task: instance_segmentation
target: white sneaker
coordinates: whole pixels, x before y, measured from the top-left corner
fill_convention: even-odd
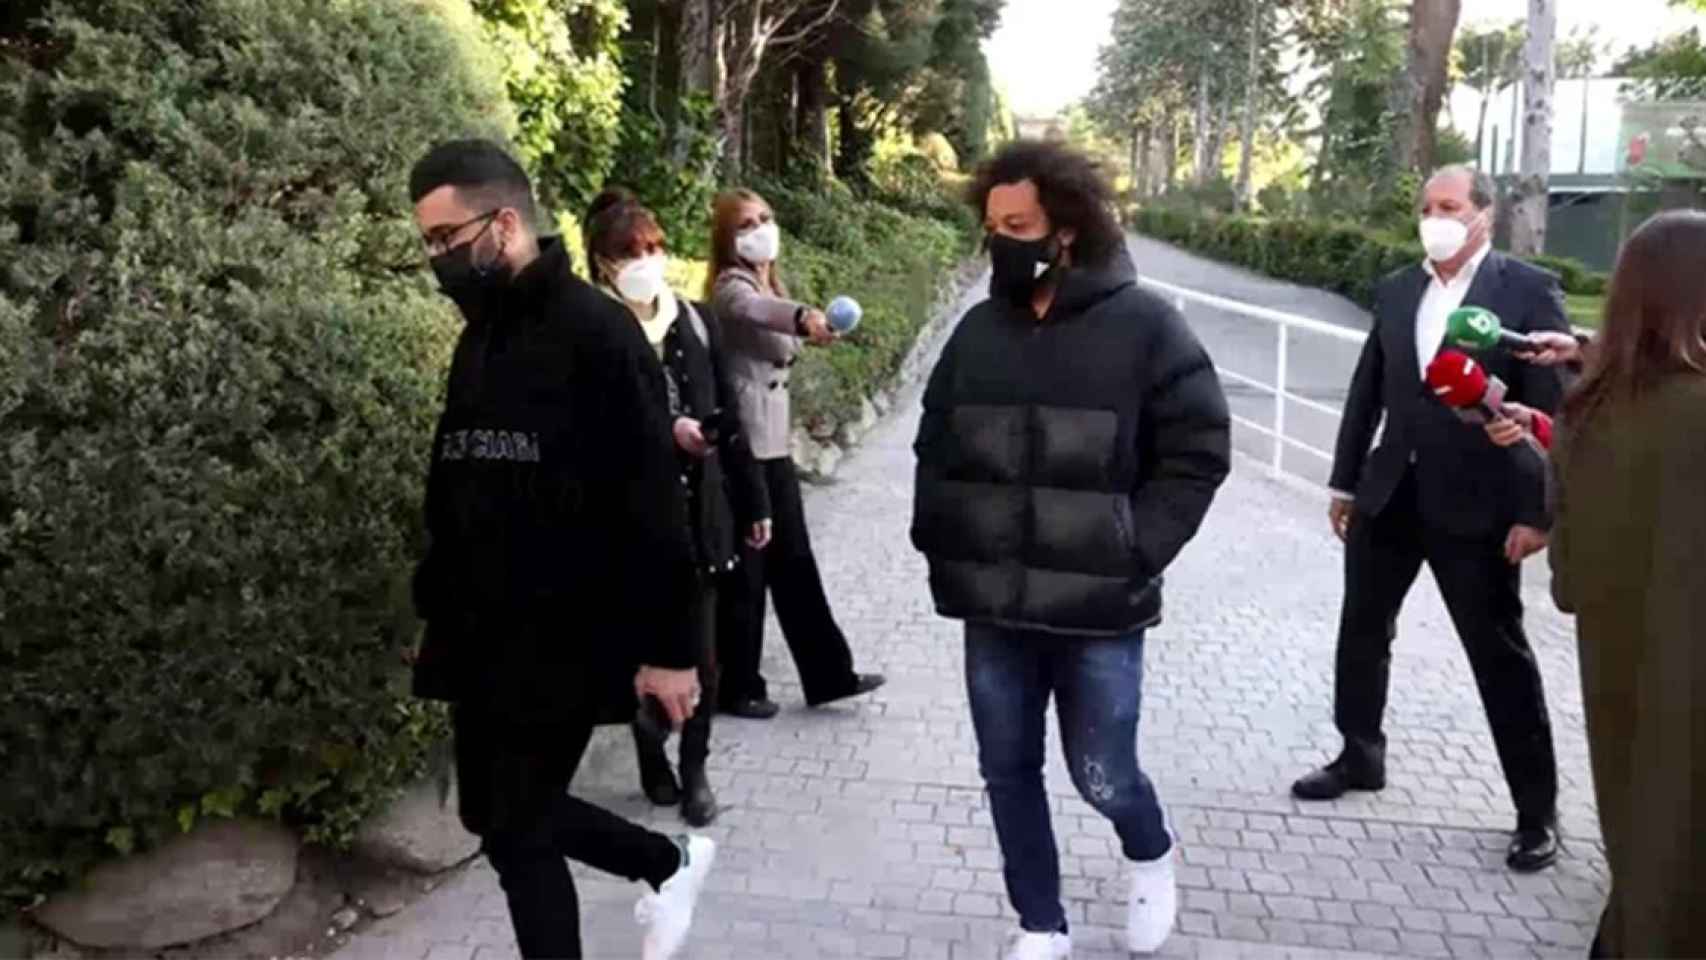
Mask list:
[[[1159,860],[1134,862],[1128,906],[1126,934],[1130,951],[1139,954],[1152,954],[1159,950],[1172,932],[1176,918],[1178,902],[1174,863],[1178,845],[1176,841]]]
[[[717,845],[709,838],[691,835],[684,844],[683,866],[656,892],[648,894],[638,901],[635,908],[635,920],[646,928],[642,949],[642,960],[669,960],[676,955],[684,943],[692,923],[695,904],[715,859]]]
[[[1071,952],[1071,942],[1069,936],[1063,933],[1041,933],[1020,931],[1013,939],[1005,960],[1069,960]]]

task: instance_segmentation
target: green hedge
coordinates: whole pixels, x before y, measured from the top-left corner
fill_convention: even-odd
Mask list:
[[[859,300],[864,310],[862,324],[844,341],[828,349],[807,349],[794,376],[795,421],[810,428],[832,427],[856,415],[861,401],[892,380],[905,356],[930,318],[942,282],[974,248],[974,235],[964,224],[904,213],[833,184],[826,192],[798,189],[776,184],[761,184],[756,187],[767,198],[789,237],[784,242],[783,269],[794,298],[821,305],[838,295],[847,294]]]
[[[1175,209],[1145,206],[1130,213],[1131,226],[1138,232],[1224,262],[1236,264],[1277,278],[1337,292],[1366,307],[1371,307],[1376,284],[1390,272],[1418,262],[1425,256],[1418,241],[1395,239],[1387,234],[1344,222],[1228,216],[1201,216]],[[1578,262],[1562,258],[1536,257],[1530,261],[1559,275],[1566,294],[1591,296],[1604,293],[1606,278]]]
[[[415,639],[405,581],[419,548],[421,478],[457,321],[422,270],[403,183],[409,166],[433,141],[535,130],[543,121],[492,46],[493,22],[518,9],[612,8],[609,0],[517,0],[469,5],[465,0],[19,0],[0,20],[0,903],[21,904],[76,878],[94,861],[148,846],[209,816],[260,815],[288,820],[315,842],[345,843],[365,815],[427,770],[445,735],[443,712],[410,699],[399,653]],[[818,303],[847,292],[866,306],[863,326],[836,349],[809,351],[798,376],[801,419],[838,423],[892,376],[925,320],[942,277],[972,249],[967,215],[914,176],[862,197],[762,185],[791,234],[786,259],[798,296]],[[709,185],[678,175],[658,196],[666,216],[699,222]],[[588,102],[552,104],[558,119],[606,115],[608,84],[558,90]],[[557,170],[576,156],[537,156],[545,192],[571,197],[592,187]]]
[[[470,134],[504,135],[508,103],[465,3],[378,0],[30,0],[47,18],[0,44],[0,896],[16,904],[77,876],[92,860],[147,845],[206,816],[268,814],[303,826],[311,840],[345,841],[364,814],[422,771],[444,728],[441,714],[408,699],[398,653],[414,639],[403,579],[416,556],[425,454],[456,321],[421,272],[404,186],[408,167],[435,140]]]

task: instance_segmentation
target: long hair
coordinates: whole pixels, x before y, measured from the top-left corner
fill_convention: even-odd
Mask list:
[[[1628,239],[1618,259],[1605,309],[1604,327],[1589,351],[1584,375],[1565,401],[1565,416],[1580,429],[1610,402],[1638,397],[1666,376],[1684,372],[1706,376],[1706,212],[1672,211],[1653,217]]]
[[[980,223],[986,215],[988,197],[995,187],[1016,184],[1028,180],[1036,185],[1039,199],[1053,230],[1070,229],[1076,233],[1071,249],[1073,264],[1095,268],[1104,266],[1124,249],[1125,238],[1116,213],[1116,201],[1112,186],[1100,166],[1083,152],[1063,144],[1036,140],[1020,140],[1010,143],[978,168],[965,197]]]
[[[727,270],[734,267],[748,267],[735,250],[742,208],[754,202],[773,214],[769,205],[761,195],[749,189],[735,188],[717,195],[714,205],[711,232],[711,259],[706,279],[705,298],[712,299],[717,279]],[[772,263],[769,272],[770,293],[785,298],[789,295],[781,277],[778,263]]]

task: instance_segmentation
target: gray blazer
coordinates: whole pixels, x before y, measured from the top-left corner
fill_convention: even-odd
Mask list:
[[[719,275],[714,286],[712,305],[723,326],[724,347],[742,421],[754,457],[762,461],[790,456],[790,422],[789,387],[791,369],[802,346],[795,323],[800,304],[765,293],[759,277],[747,269],[732,266]]]

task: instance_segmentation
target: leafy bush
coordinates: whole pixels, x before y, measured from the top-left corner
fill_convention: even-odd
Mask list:
[[[625,82],[618,56],[618,40],[627,22],[627,9],[621,0],[471,0],[472,7],[482,18],[487,39],[500,56],[498,68],[519,118],[514,144],[535,177],[542,203],[579,215],[602,188],[614,164],[622,134],[622,90]]]
[[[942,171],[936,161],[921,153],[909,153],[874,161],[872,185],[865,195],[871,200],[900,211],[949,224],[966,233],[974,233],[979,227],[978,219],[961,197],[964,180],[956,175]]]
[[[1372,307],[1375,285],[1390,272],[1420,262],[1424,254],[1419,242],[1341,221],[1236,217],[1206,217],[1167,207],[1141,207],[1130,213],[1131,224],[1136,231],[1221,261],[1236,264],[1285,280],[1337,292],[1366,307]],[[1603,294],[1605,278],[1577,262],[1563,258],[1535,257],[1532,262],[1559,275],[1565,293],[1587,295]]]
[[[672,252],[704,258],[709,252],[710,212],[717,185],[714,175],[719,156],[716,123],[711,102],[704,96],[683,97],[673,140],[668,129],[641,104],[631,103],[624,109],[619,153],[625,159],[614,180],[634,192],[658,217],[669,238]]]
[[[475,22],[462,4],[364,0],[58,0],[23,37],[0,37],[0,133],[0,895],[17,903],[75,876],[94,859],[144,846],[211,814],[284,816],[326,842],[346,841],[362,816],[423,769],[444,717],[406,697],[397,653],[413,638],[404,579],[416,552],[425,457],[455,321],[418,270],[420,251],[407,217],[406,170],[431,143],[456,135],[504,135],[509,110]]]
[[[860,401],[891,380],[930,316],[942,283],[973,248],[973,235],[960,225],[907,214],[857,197],[844,187],[834,187],[823,193],[764,183],[757,188],[771,204],[788,237],[783,250],[784,274],[794,298],[819,305],[843,293],[858,299],[865,311],[860,327],[833,349],[807,349],[794,376],[795,421],[807,425],[836,425],[856,414]]]

